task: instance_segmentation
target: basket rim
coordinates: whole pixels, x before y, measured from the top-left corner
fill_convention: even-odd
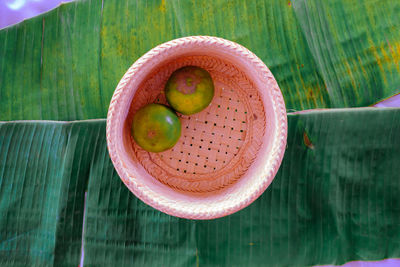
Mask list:
[[[183,218],[192,219],[212,219],[222,217],[231,214],[244,208],[250,204],[262,194],[272,181],[276,174],[282,161],[286,146],[287,132],[287,120],[285,104],[282,94],[276,81],[269,69],[257,56],[246,48],[236,43],[222,38],[210,36],[189,36],[175,39],[159,45],[147,52],[134,63],[126,72],[118,84],[111,100],[107,116],[107,120],[106,133],[108,150],[113,164],[117,172],[121,179],[131,192],[144,202],[153,207],[167,214]],[[243,198],[238,201],[230,201],[228,205],[216,209],[210,208],[197,208],[177,205],[173,205],[173,201],[161,195],[154,193],[146,184],[140,183],[133,177],[128,175],[124,167],[121,163],[120,156],[117,152],[116,145],[114,140],[116,125],[118,121],[118,103],[121,99],[125,87],[136,73],[146,64],[153,63],[163,53],[187,45],[206,45],[218,47],[236,55],[244,59],[249,62],[267,83],[271,91],[270,96],[272,99],[274,114],[276,122],[275,125],[274,142],[272,144],[271,153],[275,152],[270,159],[270,163],[269,168],[264,168],[262,175],[263,179],[256,187]]]

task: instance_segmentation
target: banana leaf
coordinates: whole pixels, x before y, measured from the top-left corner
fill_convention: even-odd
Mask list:
[[[316,108],[368,106],[379,100],[400,92],[400,36],[397,29],[400,24],[400,1],[382,1],[368,0],[360,2],[355,0],[309,1],[299,0],[293,1],[273,0],[237,1],[219,0],[184,1],[88,0],[67,3],[45,14],[0,31],[0,120],[74,120],[104,118],[113,92],[119,80],[130,65],[144,53],[158,44],[179,37],[191,35],[212,35],[230,39],[247,47],[258,55],[273,72],[282,90],[288,110],[299,110]]]
[[[280,170],[270,186],[259,199],[243,210],[230,216],[211,221],[192,221],[169,216],[154,209],[138,200],[123,184],[116,173],[109,158],[105,138],[105,120],[96,120],[76,122],[0,122],[0,266],[78,266],[81,253],[81,241],[83,241],[85,266],[304,266],[320,264],[340,264],[355,260],[377,260],[400,257],[400,138],[400,109],[365,109],[342,109],[293,114],[288,115],[289,131],[287,148]],[[87,191],[86,208],[84,197]]]
[[[94,155],[100,148],[105,146],[104,139],[104,120],[96,121],[67,123],[49,121],[0,123],[0,266],[77,266],[80,258],[84,207],[84,197],[93,163]]]

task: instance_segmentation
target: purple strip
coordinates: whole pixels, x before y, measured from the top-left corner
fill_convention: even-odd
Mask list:
[[[374,105],[376,107],[400,107],[400,93],[391,97],[379,102]]]
[[[400,266],[400,259],[385,259],[387,260],[375,261],[357,261],[349,262],[340,266],[347,267],[392,267],[396,267]],[[322,265],[320,266],[314,266],[317,267],[334,267],[338,265]]]
[[[64,2],[69,2],[72,0],[10,0],[0,0],[0,29],[20,22],[26,19],[33,17],[57,7],[60,4]]]

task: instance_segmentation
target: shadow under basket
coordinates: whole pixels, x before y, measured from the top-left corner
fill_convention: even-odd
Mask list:
[[[245,207],[259,197],[272,181],[281,163],[286,144],[287,130],[287,122],[286,111],[282,95],[277,83],[269,70],[262,61],[247,49],[233,42],[219,38],[204,36],[194,36],[177,39],[158,46],[144,55],[131,66],[119,83],[112,98],[107,117],[107,139],[109,152],[114,166],[125,185],[140,199],[153,207],[170,215],[191,219],[211,219],[231,214]],[[215,87],[215,95],[210,105],[204,110],[196,114],[188,116],[178,114],[182,125],[181,137],[178,142],[172,149],[159,153],[151,153],[140,148],[131,137],[131,128],[133,116],[137,110],[149,103],[167,103],[163,92],[165,84],[172,72],[184,66],[197,66],[205,69],[211,74]]]

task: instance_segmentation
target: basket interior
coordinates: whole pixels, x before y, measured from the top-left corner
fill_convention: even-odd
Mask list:
[[[123,132],[124,145],[130,155],[133,165],[141,164],[147,173],[165,185],[177,191],[195,193],[214,192],[228,187],[238,181],[248,170],[257,156],[265,135],[269,135],[263,101],[257,88],[250,78],[244,72],[228,61],[212,56],[193,55],[174,58],[160,64],[149,73],[137,87],[130,105],[130,109],[125,121]],[[190,65],[201,67],[209,71],[213,79],[215,87],[215,95],[210,105],[200,113],[188,116],[178,114],[182,124],[182,131],[180,141],[171,149],[161,153],[146,152],[135,143],[130,134],[133,116],[138,109],[149,103],[158,103],[167,104],[163,91],[166,82],[173,71],[181,67]]]

